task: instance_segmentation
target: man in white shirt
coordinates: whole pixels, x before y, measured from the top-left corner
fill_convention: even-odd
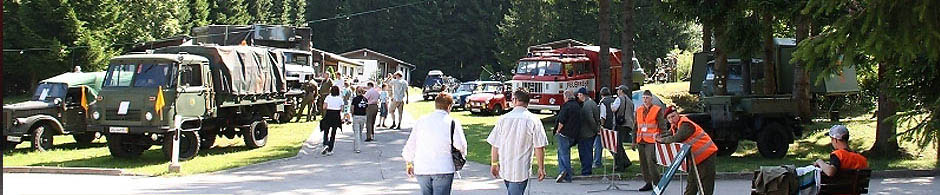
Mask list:
[[[450,94],[443,93],[435,98],[435,111],[419,119],[412,130],[402,151],[402,155],[406,162],[406,171],[409,176],[416,176],[423,195],[445,195],[450,194],[453,177],[456,171],[451,152],[451,147],[455,148],[461,152],[464,158],[467,154],[467,142],[460,122],[448,115],[454,102]]]
[[[548,143],[544,128],[538,117],[528,111],[527,107],[529,100],[529,94],[521,89],[513,92],[512,96],[514,107],[512,111],[500,117],[493,129],[486,140],[491,146],[491,174],[496,178],[503,178],[509,195],[522,195],[525,191],[531,171],[531,158],[533,151],[536,153],[538,168],[538,180],[542,181],[545,176],[544,163],[544,148]]]
[[[399,71],[395,73],[393,80],[389,81],[389,84],[392,88],[392,96],[389,111],[392,115],[393,125],[388,129],[401,129],[401,125],[403,114],[403,107],[408,101],[408,84],[403,78],[403,73]],[[397,121],[395,120],[397,115]]]

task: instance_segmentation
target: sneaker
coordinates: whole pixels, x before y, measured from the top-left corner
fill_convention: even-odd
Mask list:
[[[324,148],[321,152],[321,155],[326,155],[328,151],[328,148]]]
[[[395,123],[394,125],[393,123],[390,127],[389,125],[389,129],[395,129],[396,127]]]
[[[325,154],[328,156],[332,156],[333,152],[331,151],[330,151]]]
[[[566,183],[566,175],[567,177],[567,173],[565,172],[561,172],[558,176],[555,181],[557,182],[555,183]],[[571,181],[567,181],[568,182],[569,182]]]
[[[646,183],[644,186],[637,190],[640,191],[651,191],[653,187],[650,183]]]
[[[362,151],[359,150],[355,150],[355,153],[360,153]]]
[[[602,165],[598,165],[596,164],[592,166],[592,169],[598,169],[602,168]]]
[[[363,141],[367,142],[372,142],[375,140],[373,139],[367,139]]]

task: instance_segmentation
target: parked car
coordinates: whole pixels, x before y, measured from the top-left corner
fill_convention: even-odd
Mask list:
[[[435,97],[441,92],[445,90],[445,86],[444,75],[442,71],[436,70],[431,70],[428,74],[424,81],[424,84],[422,88],[422,95],[424,100],[430,100]]]
[[[468,97],[467,108],[474,114],[488,113],[491,114],[498,114],[513,108],[510,104],[511,94],[510,86],[499,82],[487,82],[481,83],[478,87],[478,91]]]
[[[470,82],[465,82],[461,84],[457,87],[452,95],[454,99],[454,104],[453,109],[459,109],[470,110],[468,102],[468,97],[477,92],[482,92],[480,86],[486,83],[491,83],[500,84],[496,81],[468,81]]]
[[[97,137],[95,133],[86,131],[86,111],[82,103],[82,97],[86,100],[84,105],[92,104],[96,100],[99,89],[104,77],[104,72],[95,72],[91,73],[66,73],[40,81],[32,98],[27,101],[3,106],[3,149],[8,151],[24,141],[30,141],[33,149],[44,151],[52,148],[55,135],[72,135],[78,144],[89,144]]]

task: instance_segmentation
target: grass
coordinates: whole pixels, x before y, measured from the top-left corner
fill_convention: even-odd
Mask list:
[[[803,137],[790,144],[789,153],[786,157],[779,159],[769,159],[761,157],[757,150],[756,143],[752,141],[741,141],[737,151],[729,157],[718,157],[718,172],[747,172],[755,170],[762,166],[766,166],[790,164],[801,166],[809,165],[817,159],[828,160],[832,149],[825,133],[834,123],[824,122],[817,122],[812,124],[806,125]],[[463,124],[468,143],[468,160],[488,165],[490,157],[490,146],[485,140],[499,116],[484,116],[472,115],[466,111],[457,111],[450,114],[455,117]],[[901,143],[901,148],[911,154],[903,158],[893,159],[870,158],[869,163],[872,169],[877,170],[902,169],[931,169],[940,168],[937,164],[936,151],[930,148],[922,149],[911,143]],[[648,89],[668,104],[674,103],[682,107],[696,104],[693,96],[688,94],[688,81],[678,83],[656,84],[645,85],[640,89]],[[852,149],[858,151],[870,148],[874,141],[876,122],[865,117],[857,117],[842,121],[853,133],[850,141]],[[554,126],[554,118],[549,114],[539,114],[546,129],[550,144],[546,148],[545,162],[546,170],[550,176],[558,174],[557,165],[557,147],[550,131]],[[428,101],[407,104],[406,109],[412,116],[417,118],[433,111],[433,103]],[[639,172],[638,153],[626,147],[628,156],[635,165],[628,168],[628,174],[635,174]],[[580,165],[576,146],[572,150],[572,164],[575,171],[579,170]],[[611,162],[611,157],[605,153],[605,165]],[[601,173],[595,170],[595,174]]]
[[[104,138],[95,140],[91,146],[79,146],[71,136],[56,136],[54,141],[55,145],[53,150],[45,152],[36,152],[29,148],[29,142],[22,143],[13,151],[3,155],[3,166],[38,166],[71,167],[118,168],[135,173],[151,175],[186,175],[216,171],[245,166],[271,160],[295,156],[310,133],[314,131],[315,122],[305,123],[271,124],[267,145],[261,148],[253,149],[248,149],[240,137],[235,139],[217,138],[214,148],[200,150],[198,156],[191,160],[181,163],[182,173],[167,173],[169,161],[163,158],[163,154],[160,146],[154,146],[135,159],[121,159],[111,157]]]
[[[24,95],[19,95],[3,97],[3,105],[10,104],[21,102],[28,100],[32,97],[31,94],[22,94]]]

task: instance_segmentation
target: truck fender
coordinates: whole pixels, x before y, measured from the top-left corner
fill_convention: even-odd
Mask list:
[[[67,133],[64,128],[62,124],[54,117],[47,115],[36,115],[24,118],[23,118],[25,122],[24,123],[19,125],[25,128],[31,128],[36,124],[45,123],[43,122],[51,124],[51,127],[60,134],[65,134]],[[26,129],[27,133],[31,133],[33,132],[27,132],[32,129]]]

